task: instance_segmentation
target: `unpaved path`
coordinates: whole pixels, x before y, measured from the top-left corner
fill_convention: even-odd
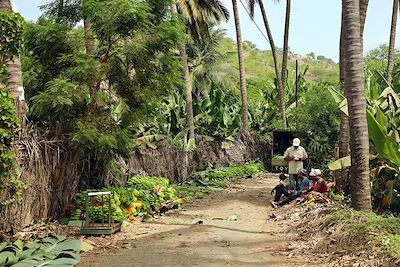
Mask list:
[[[303,259],[287,259],[285,251],[289,241],[289,236],[284,233],[283,227],[269,218],[272,209],[268,203],[271,199],[270,190],[277,182],[276,175],[267,175],[261,178],[242,180],[234,184],[228,189],[215,192],[191,203],[178,210],[170,211],[152,223],[143,223],[126,228],[122,232],[113,237],[93,239],[98,244],[110,242],[110,246],[103,250],[95,249],[89,254],[84,255],[79,266],[185,266],[311,266]],[[237,221],[226,220],[231,215],[237,215]],[[119,245],[111,244],[112,239],[120,240]]]

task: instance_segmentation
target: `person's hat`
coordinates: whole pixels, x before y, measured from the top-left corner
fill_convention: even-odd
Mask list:
[[[293,141],[293,146],[299,146],[300,144],[300,139],[298,138],[294,138]]]
[[[301,169],[299,169],[297,173],[300,174],[305,175],[303,176],[307,176],[307,170],[303,168]]]
[[[311,169],[310,174],[309,173],[310,177],[319,176],[322,174],[320,169]]]

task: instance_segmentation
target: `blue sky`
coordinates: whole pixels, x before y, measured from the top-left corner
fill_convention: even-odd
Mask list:
[[[289,46],[294,53],[304,55],[313,51],[316,55],[323,55],[331,58],[337,61],[338,55],[341,8],[341,0],[293,0]],[[389,37],[391,18],[392,4],[392,0],[370,0],[365,29],[365,34],[364,47],[365,51],[372,49],[383,43],[388,43]],[[276,4],[274,0],[264,0],[276,45],[282,48],[283,44],[283,36],[285,9],[285,1]],[[269,45],[263,37],[238,1],[243,38],[256,44],[259,49],[269,49]],[[27,20],[36,20],[40,14],[39,6],[47,2],[46,0],[13,0],[14,10],[20,12]],[[220,26],[226,29],[229,37],[235,38],[235,32],[233,18],[228,23],[224,23]],[[257,9],[255,22],[263,29],[262,19]],[[231,0],[222,0],[227,7],[232,10]],[[400,42],[398,33],[397,37],[398,43]],[[247,0],[242,0],[244,4]]]

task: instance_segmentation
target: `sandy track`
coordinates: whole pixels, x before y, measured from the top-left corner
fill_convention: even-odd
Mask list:
[[[173,210],[151,223],[144,223],[125,228],[123,232],[112,237],[96,239],[95,243],[110,242],[110,246],[102,250],[96,249],[89,254],[83,256],[80,266],[194,266],[301,266],[307,263],[300,263],[299,259],[291,261],[285,256],[280,256],[289,240],[282,227],[268,218],[272,210],[269,204],[271,197],[269,192],[278,180],[275,175],[267,175],[261,178],[243,180],[234,184],[228,189],[215,192],[191,203],[178,210]],[[236,215],[238,219],[234,222],[226,219],[232,215]],[[120,241],[118,245],[112,245],[111,241],[116,239]]]

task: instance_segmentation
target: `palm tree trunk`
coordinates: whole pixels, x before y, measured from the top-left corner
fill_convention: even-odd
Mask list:
[[[188,64],[188,58],[185,45],[183,45],[180,52],[181,61],[183,68],[183,76],[185,85],[184,90],[184,92],[186,104],[187,122],[189,130],[189,141],[195,139],[194,132],[195,129],[194,124],[193,108],[192,99],[192,86],[191,82],[189,69]]]
[[[363,40],[365,24],[367,12],[369,1],[370,0],[359,0],[359,6],[360,14],[359,12],[360,26],[361,46],[363,47]]]
[[[232,0],[234,15],[235,24],[237,40],[237,47],[239,64],[240,84],[242,103],[242,130],[245,132],[249,132],[248,106],[247,92],[245,74],[244,60],[243,51],[242,39],[241,32],[239,15],[237,6],[237,2],[236,0]]]
[[[286,126],[285,101],[285,95],[284,86],[282,83],[282,79],[278,61],[278,53],[277,53],[272,34],[266,13],[262,0],[258,2],[262,14],[264,25],[266,29],[267,34],[272,53],[274,64],[275,73],[277,82],[279,101],[279,108],[281,119],[284,125]]]
[[[349,141],[350,137],[349,128],[349,119],[346,114],[342,113],[341,116],[340,126],[339,147],[339,153],[340,157],[344,157],[348,155],[349,151]],[[340,54],[339,58],[340,62],[340,85],[345,95],[346,95],[345,85],[346,79],[346,59],[347,57],[345,53],[345,42],[343,26],[344,26],[344,10],[343,8],[342,13],[341,25],[342,24],[340,36]],[[366,17],[369,0],[360,0],[360,29],[361,47],[363,47],[363,35]],[[341,179],[337,182],[340,189],[343,189],[345,185],[346,179],[348,176],[347,170],[343,170],[340,176]]]
[[[186,110],[187,116],[186,114],[187,123],[189,130],[189,132],[188,141],[193,140],[195,140],[195,136],[194,134],[195,130],[194,121],[193,109],[192,92],[192,85],[190,75],[188,60],[188,58],[186,50],[186,43],[184,43],[180,51],[180,56],[183,69],[183,77],[185,86],[184,88],[184,92],[186,104]],[[171,9],[173,14],[177,14],[178,13],[176,3],[171,4]],[[186,164],[188,160],[188,155],[187,154],[185,159],[186,163],[185,161]]]
[[[360,7],[360,1],[356,0],[342,0],[342,6],[344,13],[344,32],[346,60],[346,78],[345,87],[349,110],[349,116],[350,136],[351,159],[352,163],[351,170],[351,175],[352,207],[358,210],[371,211],[371,194],[369,176],[369,147],[368,130],[366,116],[366,105],[364,84],[363,55],[361,36]]]
[[[18,55],[13,56],[13,57],[6,60],[5,63],[7,69],[8,77],[8,89],[11,94],[14,98],[14,102],[16,107],[17,114],[20,120],[20,125],[23,129],[26,124],[26,119],[27,107],[24,96],[23,80],[20,60]],[[10,0],[0,0],[0,12],[5,12],[9,11],[12,12],[12,8]]]
[[[282,77],[282,81],[283,91],[286,87],[287,73],[288,51],[289,47],[288,48],[289,38],[290,19],[291,13],[291,0],[287,0],[286,3],[286,15],[285,20],[284,41],[283,52],[282,67],[282,71],[281,73]],[[286,119],[282,122],[284,122],[284,126],[286,129]],[[283,101],[283,106],[284,104],[284,99]],[[283,98],[284,96],[284,92],[283,93]],[[280,102],[280,106],[282,105]],[[283,108],[284,110],[284,105]]]
[[[11,11],[12,9],[11,1],[9,0],[0,0],[0,11]]]
[[[340,124],[339,147],[339,157],[341,158],[349,155],[349,139],[350,137],[348,116],[343,112],[341,113]],[[345,69],[346,60],[344,48],[345,48],[344,31],[344,25],[343,21],[344,17],[344,10],[342,10],[340,41],[339,69],[340,73],[340,85],[342,92],[346,93],[345,88],[345,83],[346,79],[345,74],[346,74]],[[340,190],[344,190],[348,174],[347,170],[342,170],[336,181],[336,183]]]
[[[397,18],[399,10],[399,0],[393,0],[393,5],[392,18],[391,25],[390,38],[388,54],[387,70],[386,74],[386,78],[389,84],[393,83],[392,82],[392,75],[394,64],[394,60],[395,40],[396,36]]]

